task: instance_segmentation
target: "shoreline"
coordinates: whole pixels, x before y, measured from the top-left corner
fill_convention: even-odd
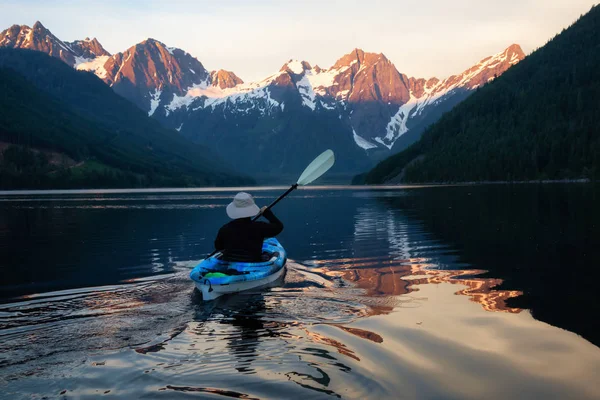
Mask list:
[[[120,188],[74,189],[34,189],[0,190],[0,196],[11,196],[45,194],[123,194],[148,193],[182,193],[225,192],[248,191],[269,191],[286,190],[290,186],[278,185],[266,185],[264,186],[202,187],[188,188],[130,188],[126,189]],[[468,186],[489,185],[508,185],[515,184],[519,185],[532,184],[594,184],[599,182],[586,179],[572,179],[568,180],[502,181],[445,182],[396,184],[357,185],[343,184],[314,185],[297,188],[301,191],[306,190],[385,190],[414,189],[432,187]]]
[[[437,182],[409,183],[403,185],[420,185],[439,186],[474,185],[504,184],[546,184],[569,183],[598,183],[598,181],[593,181],[587,178],[582,178],[580,179],[572,179],[550,180],[532,180],[510,181],[471,181],[459,182],[455,181],[443,182]],[[378,186],[376,185],[362,185],[365,186]],[[386,184],[389,185],[394,185],[392,184]]]

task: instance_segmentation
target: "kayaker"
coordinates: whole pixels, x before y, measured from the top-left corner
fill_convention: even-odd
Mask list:
[[[215,243],[216,250],[223,251],[223,260],[232,261],[257,262],[262,261],[262,247],[264,238],[274,237],[283,231],[283,223],[269,210],[265,207],[259,209],[254,200],[253,196],[245,192],[241,192],[236,194],[232,202],[227,206],[226,210],[227,214],[232,220],[220,228]],[[270,222],[252,221],[252,218],[259,214],[260,213]]]

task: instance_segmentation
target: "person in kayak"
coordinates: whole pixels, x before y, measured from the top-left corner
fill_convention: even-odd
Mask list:
[[[226,207],[227,215],[233,220],[221,227],[215,241],[215,249],[223,253],[222,259],[229,261],[248,262],[258,262],[262,261],[262,247],[264,238],[274,237],[283,231],[283,224],[272,212],[264,207],[260,210],[254,201],[254,198],[250,194],[243,192],[236,194],[232,202]],[[260,213],[270,222],[252,221],[252,218],[259,214]]]

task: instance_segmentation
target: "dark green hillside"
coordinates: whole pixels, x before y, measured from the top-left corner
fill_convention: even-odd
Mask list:
[[[0,188],[128,187],[157,186],[204,186],[245,184],[252,183],[252,179],[240,177],[202,146],[191,143],[176,132],[162,128],[158,122],[148,117],[134,105],[117,95],[99,79],[90,73],[75,71],[60,61],[38,52],[23,50],[0,49],[0,149],[2,153],[0,168]]]
[[[600,7],[595,6],[590,12],[538,50],[491,83],[482,88],[456,107],[425,132],[421,140],[406,150],[383,161],[366,174],[355,178],[355,183],[381,183],[390,181],[429,182],[490,181],[585,178],[597,179],[600,175]]]

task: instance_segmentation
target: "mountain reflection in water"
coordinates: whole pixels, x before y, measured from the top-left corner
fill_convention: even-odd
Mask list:
[[[486,278],[480,278],[476,276],[488,272],[481,270],[445,270],[431,269],[433,265],[421,259],[394,260],[378,261],[371,259],[342,259],[323,262],[327,267],[316,268],[311,271],[342,278],[353,283],[357,287],[365,290],[365,296],[370,297],[399,296],[419,290],[415,285],[448,283],[465,286],[467,287],[457,291],[456,295],[466,295],[473,301],[482,305],[485,310],[518,313],[521,309],[508,306],[505,302],[509,299],[522,295],[522,291],[510,290],[501,290],[496,288],[502,283],[502,279]],[[395,303],[388,306],[380,306],[372,313],[382,313],[394,311]],[[313,261],[313,266],[322,263]]]

